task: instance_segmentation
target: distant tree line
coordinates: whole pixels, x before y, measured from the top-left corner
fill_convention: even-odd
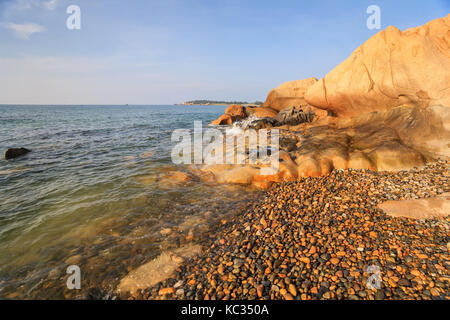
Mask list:
[[[251,102],[251,103],[243,101],[224,101],[204,100],[194,100],[192,101],[188,101],[184,102],[184,104],[197,105],[215,104],[234,105],[249,105],[247,104],[254,105],[261,105],[264,103],[260,101]]]

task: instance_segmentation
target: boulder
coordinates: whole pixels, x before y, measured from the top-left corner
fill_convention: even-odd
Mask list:
[[[326,110],[331,114],[343,117],[350,117],[364,113],[387,110],[403,105],[416,106],[423,109],[435,105],[450,106],[450,13],[447,17],[434,20],[422,26],[401,31],[392,26],[378,33],[361,46],[347,59],[330,72],[322,79],[308,87],[304,97],[306,102],[316,107]],[[275,100],[275,96],[269,100]]]
[[[257,108],[253,109],[253,116],[259,118],[274,118],[277,116],[278,112],[270,108],[262,107]]]
[[[10,148],[9,150],[8,148],[4,155],[6,160],[13,159],[29,153],[31,150],[24,148]]]
[[[233,122],[233,118],[231,116],[224,114],[217,119],[211,122],[211,125],[231,125]]]
[[[317,78],[309,78],[302,80],[298,80],[287,82],[274,89],[270,91],[262,107],[268,107],[278,111],[294,106],[307,106],[309,105],[305,99],[305,94],[308,88],[313,85],[317,82]]]
[[[299,145],[289,150],[294,152],[299,176],[303,177],[325,175],[335,169],[366,169],[382,171],[386,170],[393,171],[402,170],[424,165],[427,161],[450,157],[450,147],[448,143],[450,139],[450,123],[449,119],[450,107],[432,107],[422,110],[418,107],[401,106],[387,111],[364,114],[354,118],[340,118],[331,126],[327,125],[323,126],[311,124],[303,130]]]
[[[238,105],[231,105],[225,110],[225,114],[221,116],[217,119],[211,122],[211,125],[230,125],[235,122],[247,118],[246,108],[242,106]]]
[[[248,116],[247,115],[245,111],[246,108],[240,105],[231,105],[225,110],[225,114],[230,116],[236,120],[236,121],[244,119]]]

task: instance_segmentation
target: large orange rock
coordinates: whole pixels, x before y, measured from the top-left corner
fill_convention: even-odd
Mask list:
[[[267,117],[274,118],[277,116],[278,112],[273,109],[265,107],[261,107],[253,109],[253,116],[259,118],[265,118]]]
[[[211,125],[230,125],[234,122],[233,121],[232,117],[226,114],[224,114],[217,119],[211,122]]]
[[[327,110],[339,116],[349,117],[363,113],[386,110],[402,105],[409,105],[423,108],[435,105],[450,106],[450,14],[446,17],[431,21],[423,26],[409,29],[403,31],[391,26],[375,35],[355,51],[350,57],[335,68],[322,79],[310,86],[306,92],[305,101],[312,105]]]
[[[221,116],[217,119],[212,122],[211,121],[211,125],[230,125],[234,122],[247,118],[247,114],[245,111],[245,107],[238,105],[231,105],[225,110],[225,114]]]
[[[247,117],[247,115],[245,112],[245,107],[244,107],[240,105],[231,105],[225,110],[225,114],[235,118],[236,119],[243,119]]]
[[[262,106],[271,108],[275,110],[280,111],[286,108],[297,106],[309,106],[305,99],[305,94],[308,88],[313,85],[317,82],[317,78],[309,78],[307,79],[299,80],[287,82],[274,89],[270,91],[266,99],[266,100]]]

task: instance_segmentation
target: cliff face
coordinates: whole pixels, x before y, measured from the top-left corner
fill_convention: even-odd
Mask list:
[[[410,105],[423,108],[435,105],[450,106],[450,13],[447,17],[434,20],[422,26],[409,29],[403,32],[392,26],[374,36],[356,50],[350,57],[335,68],[323,78],[309,87],[305,95],[305,100],[310,104],[322,109],[331,111],[338,116],[353,116],[363,113],[389,109],[402,105]]]

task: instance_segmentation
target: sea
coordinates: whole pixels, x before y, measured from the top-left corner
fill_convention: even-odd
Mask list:
[[[226,106],[141,105],[137,106],[95,105],[63,105],[0,105],[0,153],[14,147],[25,147],[33,152],[12,160],[5,160],[0,154],[0,299],[114,299],[117,282],[131,271],[159,256],[162,252],[193,243],[205,243],[219,225],[239,213],[259,193],[243,186],[233,185],[216,185],[198,180],[179,183],[164,179],[174,171],[187,171],[186,165],[176,165],[172,162],[171,151],[175,144],[171,138],[175,129],[193,129],[195,121],[202,121],[204,127],[223,113]],[[81,290],[70,290],[67,285],[67,268],[72,265],[79,266],[81,273]]]

